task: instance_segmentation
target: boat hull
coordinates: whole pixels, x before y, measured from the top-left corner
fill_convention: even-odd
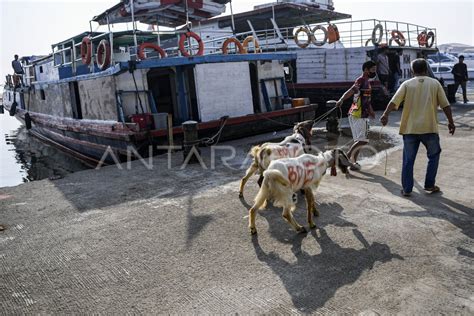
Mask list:
[[[29,133],[43,141],[63,151],[80,160],[91,167],[95,167],[99,164],[107,165],[156,154],[164,152],[164,148],[156,146],[169,146],[168,130],[164,129],[142,131],[116,127],[124,125],[119,123],[100,123],[100,129],[91,122],[78,120],[64,119],[42,114],[29,112],[32,124]],[[314,119],[317,111],[317,105],[312,105],[264,113],[254,114],[241,117],[232,117],[227,119],[221,132],[215,139],[221,141],[235,139],[267,132],[288,129],[292,128],[295,122]],[[215,136],[221,129],[223,121],[212,121],[208,122],[198,123],[198,133],[200,139]],[[183,140],[183,131],[181,127],[173,127],[173,146],[182,146]],[[15,117],[25,124],[26,111],[22,109],[17,109]],[[6,106],[8,112],[11,107]],[[206,145],[217,145],[213,143]]]

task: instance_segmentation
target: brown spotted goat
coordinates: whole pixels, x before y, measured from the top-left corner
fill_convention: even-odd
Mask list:
[[[263,182],[257,195],[253,206],[249,209],[249,227],[251,234],[256,234],[257,230],[255,225],[256,211],[265,207],[267,200],[271,200],[275,206],[283,207],[283,218],[298,232],[306,232],[305,228],[296,222],[292,214],[296,207],[293,197],[294,193],[300,190],[304,190],[307,204],[307,218],[310,229],[317,227],[313,221],[313,214],[319,214],[315,207],[315,199],[312,190],[316,190],[326,172],[327,168],[331,168],[331,175],[336,175],[336,167],[337,165],[344,174],[348,173],[348,168],[351,164],[346,154],[340,149],[335,149],[321,153],[318,155],[305,154],[295,158],[285,158],[272,161],[263,175],[264,177]]]

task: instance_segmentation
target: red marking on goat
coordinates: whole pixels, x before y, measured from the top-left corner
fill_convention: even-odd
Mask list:
[[[298,183],[298,174],[293,166],[288,166],[288,176],[290,183],[295,184],[297,181]]]
[[[302,168],[299,166],[293,167],[295,166],[288,166],[288,180],[290,180],[290,183],[294,185],[299,184],[302,178],[304,183],[306,180],[306,171]]]
[[[289,156],[289,152],[288,148],[284,147],[285,148],[278,148],[277,150],[280,157],[287,157]]]

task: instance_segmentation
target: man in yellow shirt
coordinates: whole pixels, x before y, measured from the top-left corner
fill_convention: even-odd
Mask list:
[[[380,119],[381,123],[385,126],[388,122],[389,113],[394,110],[397,110],[402,102],[404,103],[400,126],[400,133],[403,137],[404,144],[403,153],[402,176],[402,194],[409,197],[413,188],[413,169],[420,142],[427,148],[428,163],[424,187],[426,191],[433,192],[437,192],[441,189],[435,183],[441,150],[438,132],[438,123],[437,110],[439,105],[442,108],[448,120],[448,126],[450,134],[454,134],[455,128],[450,107],[444,91],[440,83],[436,80],[427,76],[428,66],[424,59],[416,59],[410,64],[415,78],[406,81],[401,85],[393,97]]]

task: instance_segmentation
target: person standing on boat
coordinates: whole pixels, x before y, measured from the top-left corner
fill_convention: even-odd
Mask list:
[[[439,81],[428,76],[428,63],[423,59],[416,59],[410,64],[415,77],[402,83],[400,87],[394,95],[380,119],[383,126],[387,125],[390,112],[397,109],[403,101],[404,103],[399,132],[403,137],[404,148],[403,146],[402,179],[402,190],[401,192],[403,196],[410,196],[414,185],[413,174],[414,164],[420,143],[426,147],[428,159],[428,164],[426,174],[424,187],[427,192],[438,192],[440,190],[435,181],[441,152],[440,142],[438,132],[438,106],[442,108],[448,120],[448,127],[450,135],[455,133],[455,127],[449,101],[447,100],[446,95]]]
[[[390,77],[389,84],[390,92],[393,93],[398,89],[400,77],[401,77],[402,73],[400,61],[400,57],[403,51],[400,51],[389,54],[388,59],[389,57],[389,67],[391,75]]]
[[[18,55],[15,54],[14,56],[14,60],[12,62],[12,66],[15,75],[19,76],[21,82],[23,85],[23,76],[24,72],[21,64],[19,60],[18,59]]]
[[[361,147],[368,144],[369,117],[374,119],[375,115],[371,103],[371,97],[372,89],[370,80],[376,78],[376,63],[372,61],[368,61],[363,64],[362,68],[363,72],[361,76],[357,78],[354,84],[350,89],[346,91],[336,104],[337,107],[341,107],[344,101],[345,100],[353,96],[353,103],[349,111],[348,116],[354,143],[349,150],[347,154],[354,164],[351,168],[351,170],[360,170],[360,166],[357,162],[357,158]]]
[[[380,82],[385,89],[388,90],[388,83],[390,75],[389,59],[388,58],[387,53],[388,49],[385,47],[383,47],[377,57],[377,70]]]
[[[464,56],[460,54],[459,59],[459,63],[455,64],[451,72],[454,76],[455,86],[455,91],[457,91],[459,87],[459,85],[461,85],[463,96],[464,103],[466,103],[470,100],[467,99],[466,84],[468,80],[468,75],[467,66],[464,62]]]
[[[15,74],[23,75],[24,73],[22,66],[19,60],[18,59],[18,55],[15,54],[14,56],[14,60],[12,62],[12,67],[14,71]]]

